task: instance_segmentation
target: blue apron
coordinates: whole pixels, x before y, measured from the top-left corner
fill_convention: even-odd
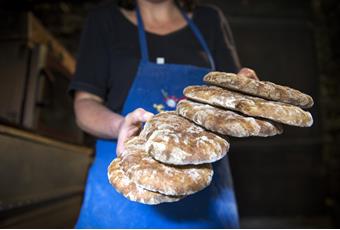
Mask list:
[[[214,164],[214,176],[211,185],[205,189],[178,202],[172,203],[165,203],[158,205],[146,205],[130,201],[117,192],[109,183],[107,177],[107,167],[115,157],[116,141],[98,140],[96,144],[96,157],[89,171],[84,200],[76,227],[81,228],[239,228],[237,209],[227,156]],[[139,38],[142,59],[139,66],[137,74],[125,102],[122,114],[124,115],[140,107],[155,113],[164,110],[174,110],[177,101],[181,99],[183,89],[189,85],[202,84],[202,78],[210,69],[188,65],[172,64],[157,64],[149,61],[146,37],[140,12],[137,7],[136,11],[138,24]],[[204,39],[196,25],[182,12],[183,16],[204,50],[211,65],[211,69],[215,68],[212,56]]]

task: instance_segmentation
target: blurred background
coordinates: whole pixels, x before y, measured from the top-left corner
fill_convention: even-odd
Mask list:
[[[242,65],[255,69],[260,79],[290,86],[309,94],[314,98],[315,106],[310,110],[316,123],[310,128],[294,128],[286,127],[283,135],[266,139],[257,138],[231,139],[231,148],[229,152],[242,228],[323,228],[340,227],[340,51],[340,1],[333,0],[201,0],[200,3],[214,4],[220,7],[228,19],[232,28]],[[75,124],[71,98],[65,93],[75,68],[78,45],[85,18],[89,10],[108,1],[84,0],[56,1],[41,0],[11,1],[0,1],[0,202],[0,228],[72,228],[77,218],[82,199],[88,167],[93,159],[93,139],[80,131]]]

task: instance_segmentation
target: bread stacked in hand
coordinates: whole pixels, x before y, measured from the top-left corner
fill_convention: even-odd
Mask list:
[[[125,143],[125,150],[121,156],[112,161],[108,169],[109,180],[115,189],[130,200],[146,204],[157,204],[165,202],[174,202],[199,191],[207,187],[211,182],[213,175],[212,163],[223,158],[229,150],[229,144],[225,138],[226,136],[243,137],[256,136],[265,137],[281,134],[283,130],[281,124],[305,127],[311,126],[313,122],[311,114],[301,109],[310,107],[314,104],[311,97],[296,90],[268,82],[255,80],[229,73],[211,72],[204,77],[204,81],[211,86],[190,86],[184,89],[184,95],[188,98],[179,102],[175,112],[163,112],[156,115],[149,121],[145,125],[139,136],[133,138]]]
[[[211,182],[213,175],[212,163],[224,157],[229,149],[229,143],[223,138],[198,126],[187,119],[180,116],[175,112],[163,112],[156,115],[150,120],[145,125],[139,136],[133,138],[125,143],[125,150],[120,157],[112,161],[108,169],[108,175],[110,183],[123,195],[130,200],[146,204],[157,204],[165,202],[173,202],[195,193],[207,187]]]
[[[207,129],[220,134],[238,137],[257,136],[271,136],[282,133],[282,129],[281,124],[303,127],[308,127],[312,125],[313,119],[310,113],[301,108],[310,108],[313,104],[313,99],[309,96],[297,90],[285,86],[281,86],[270,82],[256,80],[230,73],[216,72],[210,72],[204,77],[204,81],[211,86],[190,86],[184,89],[184,95],[191,100],[183,100],[178,104],[177,109],[178,114],[191,120]]]

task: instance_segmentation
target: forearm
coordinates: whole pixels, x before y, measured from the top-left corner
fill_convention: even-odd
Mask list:
[[[101,138],[110,139],[114,139],[118,137],[119,131],[124,119],[125,118],[120,115],[111,111],[98,101],[92,99],[84,98],[85,99],[80,99],[75,102],[75,111],[77,123],[80,128],[86,132],[97,137]]]

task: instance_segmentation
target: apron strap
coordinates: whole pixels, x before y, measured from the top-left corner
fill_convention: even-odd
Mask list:
[[[184,18],[188,24],[188,25],[193,32],[195,36],[198,40],[203,49],[207,55],[212,70],[215,70],[215,64],[213,58],[213,57],[207,44],[202,34],[199,29],[195,24],[180,7],[180,11]],[[137,4],[136,9],[137,22],[138,26],[139,40],[141,53],[141,57],[143,61],[149,61],[148,49],[147,44],[146,35],[143,22],[140,11],[138,6]]]
[[[193,32],[195,36],[198,40],[200,44],[204,50],[208,57],[210,64],[212,70],[215,70],[215,63],[213,57],[207,44],[202,34],[199,29],[196,25],[187,15],[181,7],[180,10],[183,16],[187,22],[189,26]]]
[[[141,54],[141,57],[143,61],[149,61],[149,58],[147,44],[146,36],[143,22],[140,11],[138,5],[136,5],[136,11],[137,21],[139,37],[139,41]]]

